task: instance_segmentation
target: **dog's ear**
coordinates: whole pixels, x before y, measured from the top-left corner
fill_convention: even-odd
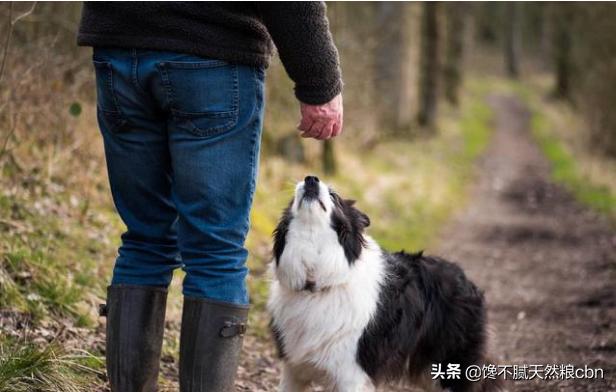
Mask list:
[[[343,248],[346,258],[350,264],[354,263],[356,259],[358,259],[365,244],[365,239],[363,236],[363,231],[370,223],[368,216],[354,207],[355,201],[347,199],[340,199],[340,210],[334,210],[332,217],[333,228],[337,232],[339,241]]]
[[[371,223],[370,218],[364,213],[360,211],[358,211],[360,216],[360,221],[364,227],[369,227]]]
[[[345,199],[344,202],[348,208],[348,210],[352,212],[356,217],[356,221],[364,228],[369,227],[371,222],[369,218],[366,214],[359,210],[355,207],[353,206],[356,204],[356,200],[349,199]]]

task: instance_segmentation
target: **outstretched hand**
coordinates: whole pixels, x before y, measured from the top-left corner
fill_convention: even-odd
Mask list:
[[[342,95],[339,94],[329,102],[321,105],[313,105],[300,103],[301,120],[297,128],[301,131],[300,136],[308,138],[309,137],[321,140],[326,140],[337,136],[342,132],[343,122],[343,104]]]

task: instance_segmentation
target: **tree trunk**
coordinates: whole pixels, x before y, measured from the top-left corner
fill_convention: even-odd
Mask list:
[[[334,148],[332,140],[326,140],[321,144],[323,144],[322,153],[322,164],[323,170],[326,175],[335,175],[337,167],[336,164]]]
[[[464,17],[464,7],[457,3],[445,3],[446,22],[445,55],[443,69],[445,97],[452,105],[457,106],[459,101],[459,90],[462,79],[462,63],[464,39]]]
[[[504,6],[503,24],[504,28],[504,43],[503,47],[504,51],[505,68],[507,76],[515,80],[519,75],[518,64],[517,41],[518,30],[517,21],[517,4],[514,2],[507,2]]]
[[[376,23],[379,39],[374,53],[375,57],[375,85],[378,97],[377,103],[380,120],[379,121],[382,127],[395,133],[408,130],[412,119],[412,111],[408,102],[408,93],[405,81],[410,70],[408,63],[409,43],[407,38],[406,23],[408,19],[406,15],[407,3],[381,2],[376,5]]]
[[[570,81],[572,70],[572,56],[571,52],[572,44],[572,36],[571,27],[573,16],[570,8],[559,4],[555,4],[552,8],[551,16],[552,22],[553,61],[555,76],[554,97],[561,99],[566,99],[570,98]]]
[[[438,72],[439,65],[438,62],[438,34],[437,3],[431,2],[426,2],[421,5],[423,6],[421,21],[421,42],[419,88],[419,104],[418,121],[420,125],[432,128],[436,120],[437,106]]]

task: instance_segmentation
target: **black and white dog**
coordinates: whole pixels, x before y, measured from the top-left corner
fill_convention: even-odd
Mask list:
[[[294,198],[283,214],[274,235],[273,257],[273,278],[268,306],[272,318],[271,325],[284,366],[280,387],[281,392],[305,391],[313,380],[336,392],[375,391],[379,384],[394,381],[405,383],[422,383],[452,391],[491,390],[491,385],[470,382],[464,378],[466,366],[485,363],[486,339],[486,313],[483,295],[456,264],[420,254],[388,253],[363,231],[371,223],[367,215],[356,209],[353,201],[343,199],[317,178],[309,176],[297,185]],[[432,367],[439,365],[444,372],[450,364],[460,364],[461,377],[434,381],[430,375]]]

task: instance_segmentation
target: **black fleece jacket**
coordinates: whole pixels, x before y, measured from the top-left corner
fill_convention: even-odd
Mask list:
[[[273,40],[286,71],[295,84],[296,97],[301,101],[310,104],[321,104],[329,101],[341,91],[342,85],[338,54],[329,30],[325,4],[320,2],[92,2],[85,2],[78,36],[78,44],[84,46],[130,48],[172,51],[219,59],[234,63],[267,67],[273,50]]]

